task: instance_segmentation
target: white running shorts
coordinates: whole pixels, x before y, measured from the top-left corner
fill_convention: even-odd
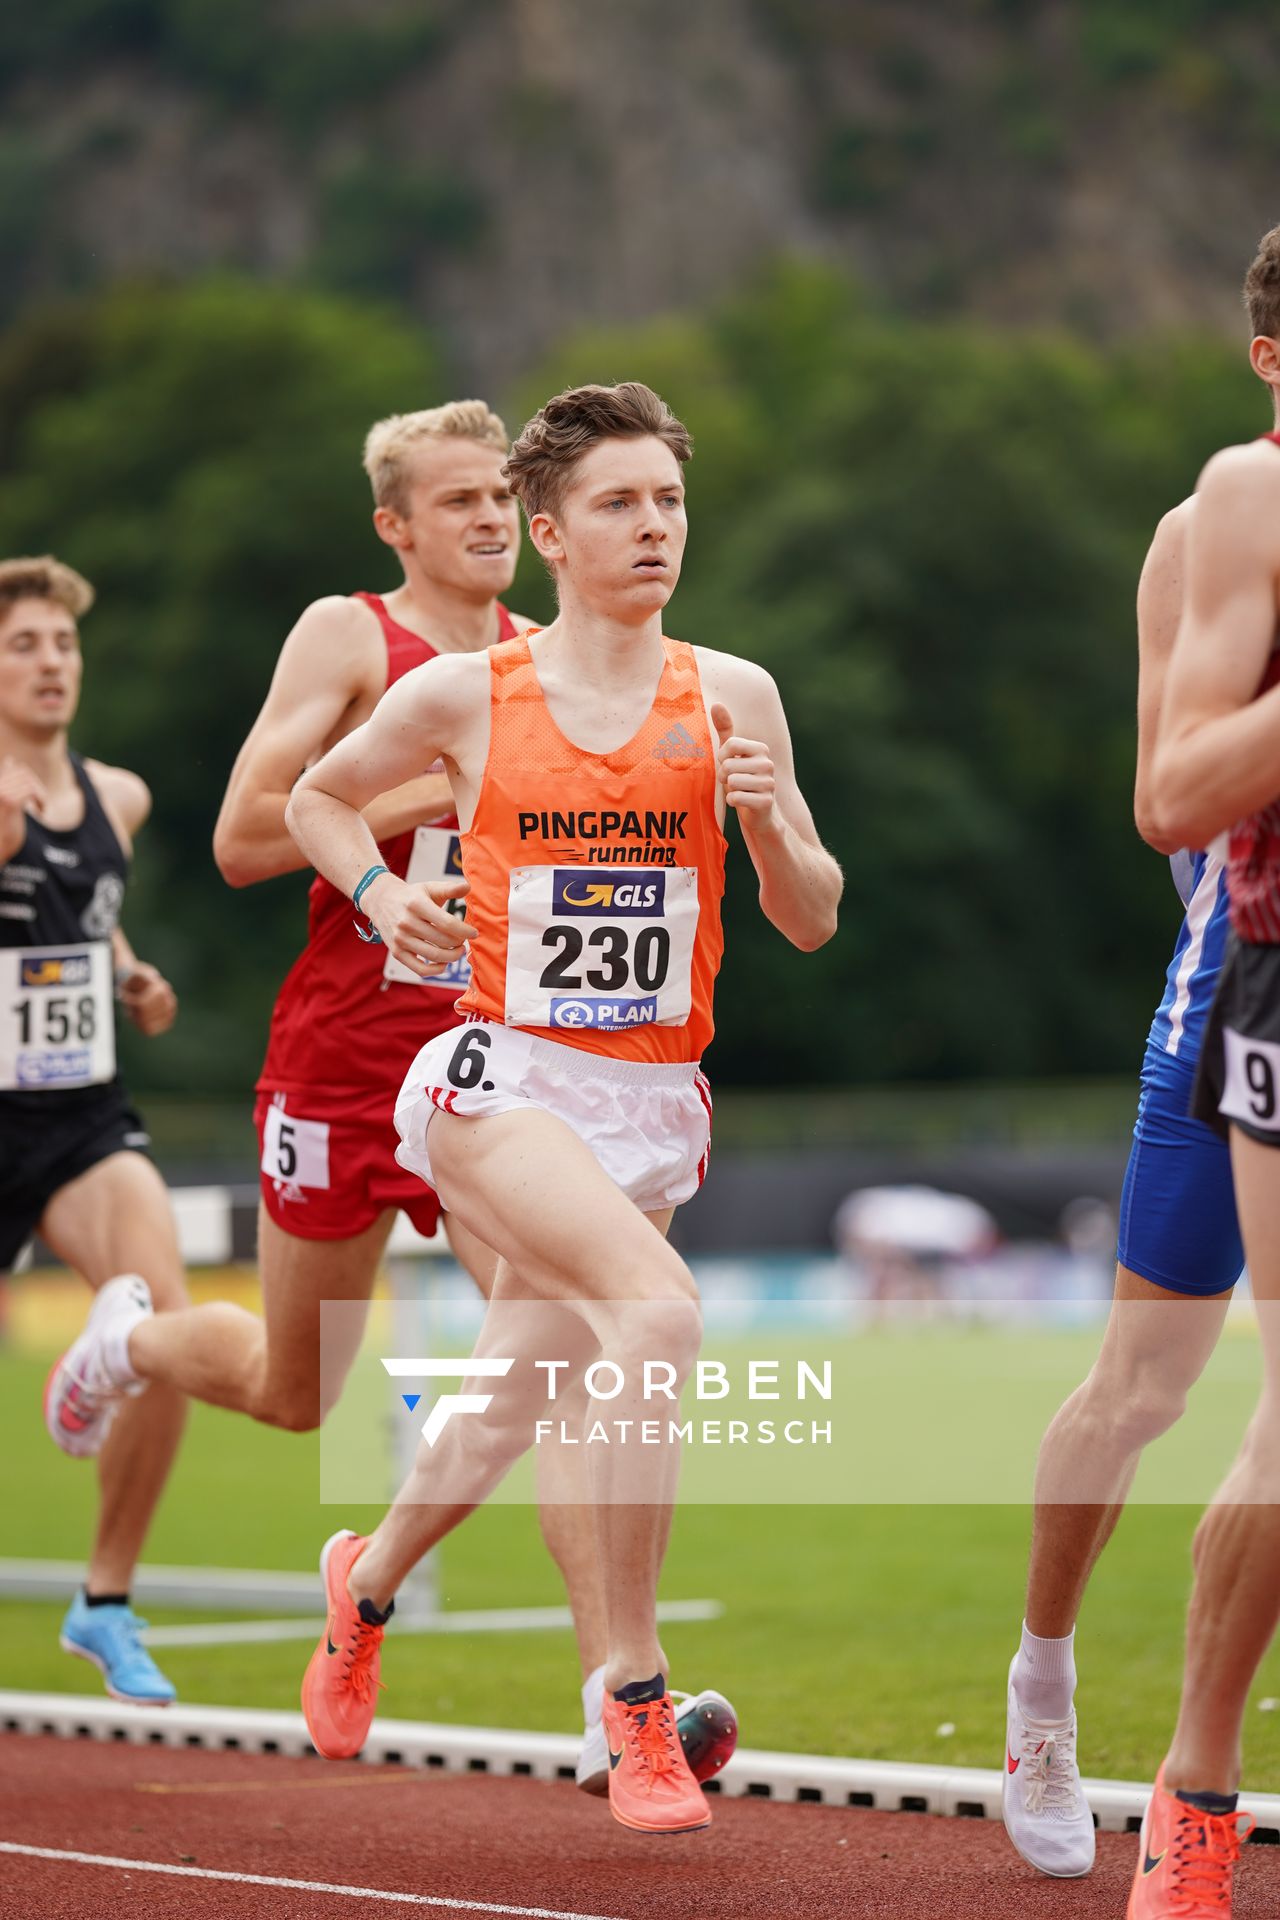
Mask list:
[[[659,1212],[688,1200],[699,1188],[709,1161],[712,1105],[708,1083],[696,1064],[655,1064],[620,1061],[476,1018],[427,1042],[411,1065],[395,1106],[395,1123],[401,1139],[395,1160],[434,1187],[428,1147],[429,1123],[437,1110],[477,1118],[537,1107],[568,1124],[593,1153],[604,1171],[642,1212]]]

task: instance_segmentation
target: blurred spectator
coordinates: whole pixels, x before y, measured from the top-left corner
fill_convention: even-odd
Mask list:
[[[856,1275],[877,1319],[886,1305],[902,1300],[938,1301],[946,1296],[954,1267],[990,1255],[999,1243],[999,1231],[991,1214],[974,1200],[920,1185],[855,1189],[840,1205],[833,1223],[833,1236],[839,1253]]]

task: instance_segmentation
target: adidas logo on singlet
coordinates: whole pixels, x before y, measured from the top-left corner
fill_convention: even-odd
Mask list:
[[[677,723],[670,731],[663,735],[651,751],[652,757],[665,761],[698,759],[704,757],[704,750],[682,724]]]

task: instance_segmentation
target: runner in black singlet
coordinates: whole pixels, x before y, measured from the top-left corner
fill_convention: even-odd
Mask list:
[[[119,925],[133,835],[149,813],[150,795],[137,775],[83,759],[67,746],[83,670],[76,619],[92,605],[92,589],[75,571],[48,557],[0,563],[0,1275],[8,1272],[37,1230],[49,1248],[86,1278],[99,1303],[130,1290],[168,1308],[185,1301],[181,1262],[166,1188],[146,1154],[148,1137],[115,1068],[115,1003],[148,1035],[167,1031],[176,1013],[176,997],[155,968],[137,962]],[[73,1395],[62,1403],[60,1445],[99,1457],[101,1501],[86,1581],[62,1624],[61,1645],[98,1666],[112,1695],[134,1701],[167,1702],[175,1692],[140,1642],[128,1595],[135,1564],[180,1438],[186,1402],[164,1387],[89,1418],[79,1416]]]

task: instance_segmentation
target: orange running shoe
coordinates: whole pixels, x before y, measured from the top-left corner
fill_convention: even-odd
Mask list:
[[[1253,1830],[1254,1818],[1228,1809],[1225,1799],[1219,1811],[1191,1803],[1165,1787],[1162,1767],[1142,1823],[1137,1864],[1126,1920],[1229,1920],[1232,1912],[1232,1877],[1242,1843]]]
[[[320,1567],[329,1606],[326,1627],[306,1669],[301,1686],[302,1710],[312,1742],[321,1756],[335,1760],[354,1757],[363,1745],[375,1713],[380,1682],[380,1650],[386,1624],[395,1608],[392,1601],[382,1614],[369,1599],[353,1602],[346,1587],[350,1569],[366,1543],[365,1538],[343,1529],[330,1538],[321,1552]]]
[[[609,1761],[608,1797],[613,1815],[623,1825],[642,1832],[679,1833],[707,1827],[711,1820],[711,1811],[683,1753],[674,1708],[663,1675],[657,1674],[651,1681],[631,1683],[615,1693],[604,1693],[603,1718]]]

